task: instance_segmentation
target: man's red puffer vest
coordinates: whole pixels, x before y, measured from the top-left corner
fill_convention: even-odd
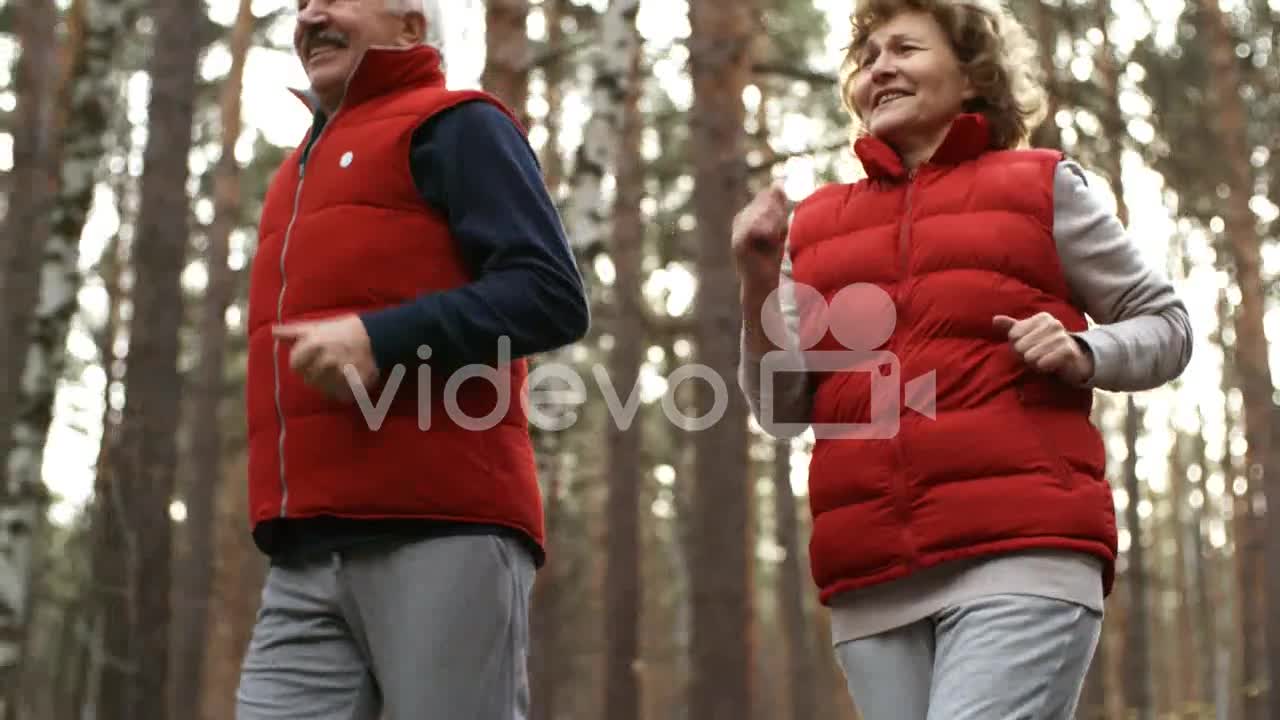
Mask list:
[[[545,534],[532,447],[521,397],[527,373],[526,363],[519,359],[492,371],[507,384],[506,398],[487,379],[468,379],[457,389],[456,406],[477,421],[496,411],[489,429],[469,430],[451,419],[446,404],[446,373],[415,368],[385,374],[369,398],[376,406],[385,387],[402,375],[383,423],[370,425],[358,406],[339,403],[308,387],[287,363],[291,344],[273,339],[273,324],[362,312],[412,301],[424,292],[453,289],[473,280],[459,255],[445,218],[421,200],[409,171],[409,149],[412,132],[435,113],[469,100],[490,101],[511,115],[498,101],[480,92],[446,90],[437,51],[424,47],[407,50],[368,50],[352,76],[340,110],[327,123],[305,160],[305,179],[299,166],[305,142],[284,161],[271,182],[261,216],[259,242],[251,274],[247,395],[249,446],[249,507],[253,524],[279,517],[433,518],[503,525],[522,531],[541,547]]]
[[[1022,319],[1047,311],[1072,332],[1087,328],[1085,316],[1072,303],[1053,239],[1053,178],[1061,153],[1038,150],[992,151],[984,117],[962,114],[933,158],[910,175],[892,148],[871,137],[860,138],[854,147],[869,177],[857,183],[822,187],[796,207],[790,234],[794,279],[818,290],[829,303],[840,289],[855,283],[873,283],[891,296],[897,322],[883,349],[898,356],[902,383],[936,372],[936,418],[902,407],[897,435],[884,439],[817,439],[808,473],[812,515],[811,566],[824,603],[842,592],[899,578],[947,561],[1032,548],[1069,549],[1094,554],[1104,561],[1104,593],[1112,589],[1117,538],[1112,493],[1105,479],[1104,446],[1089,417],[1093,393],[1027,367],[993,325],[993,315]],[[870,376],[861,372],[816,373],[812,423],[868,423],[870,416]],[[837,351],[843,348],[828,331],[813,350]]]

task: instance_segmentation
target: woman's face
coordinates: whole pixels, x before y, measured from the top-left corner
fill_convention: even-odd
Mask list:
[[[858,62],[853,81],[854,104],[863,123],[869,132],[902,152],[937,140],[944,134],[954,117],[962,112],[964,101],[973,97],[974,92],[944,31],[930,13],[909,11],[897,14],[872,32]]]

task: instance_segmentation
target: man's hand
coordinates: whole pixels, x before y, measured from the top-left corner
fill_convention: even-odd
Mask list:
[[[787,231],[788,200],[780,185],[775,184],[756,195],[749,204],[740,211],[734,219],[732,229],[732,248],[739,276],[744,283],[758,281],[766,285],[777,284]]]
[[[377,379],[379,372],[372,354],[370,340],[363,323],[356,315],[351,314],[329,319],[282,324],[272,328],[275,338],[294,341],[289,357],[290,368],[299,374],[308,385],[342,402],[354,402],[353,383],[359,383],[368,390]]]
[[[1092,355],[1084,350],[1079,342],[1071,336],[1058,319],[1045,311],[1020,321],[1008,316],[998,315],[993,318],[993,324],[997,330],[1007,335],[1013,350],[1029,365],[1041,372],[1056,374],[1060,378],[1070,383],[1083,384],[1093,377],[1094,363]]]

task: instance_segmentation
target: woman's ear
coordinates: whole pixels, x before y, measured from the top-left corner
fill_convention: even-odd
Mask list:
[[[421,45],[425,41],[427,20],[421,12],[411,11],[400,15],[401,20],[400,39],[407,45],[412,46]]]

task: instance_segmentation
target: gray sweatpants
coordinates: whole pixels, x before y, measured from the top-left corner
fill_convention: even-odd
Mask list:
[[[845,673],[852,698],[864,720],[1072,720],[1085,676],[1099,639],[1102,617],[1090,608],[1034,595],[989,595],[944,610],[923,620],[877,635],[836,645],[837,659]]]
[[[273,564],[268,573],[257,621],[243,667],[237,698],[236,720],[416,720],[427,717],[454,720],[523,720],[528,714],[529,696],[526,668],[528,641],[528,605],[534,577],[532,558],[516,541],[489,535],[446,537],[407,542],[371,542],[311,561]]]

